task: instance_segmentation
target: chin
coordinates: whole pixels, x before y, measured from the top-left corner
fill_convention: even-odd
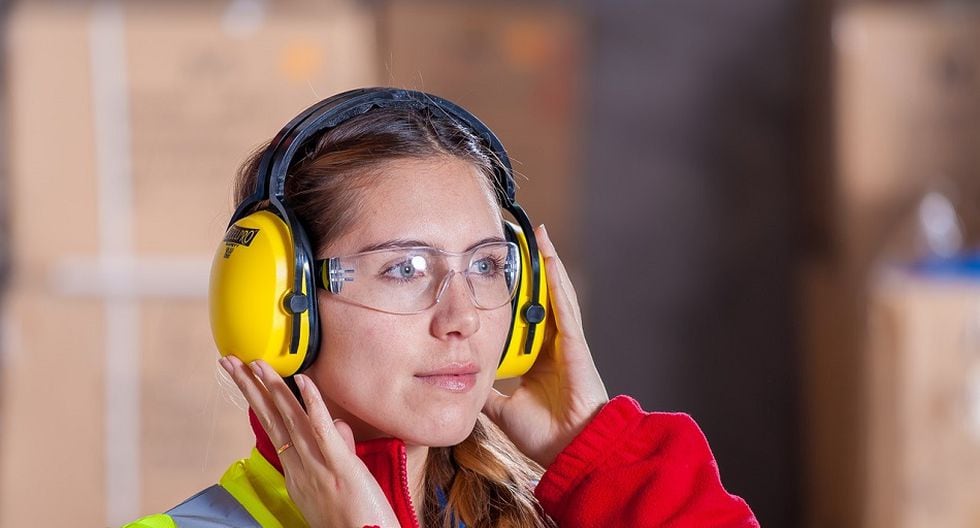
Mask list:
[[[471,426],[465,433],[456,435],[443,435],[422,437],[413,442],[406,441],[404,442],[416,445],[424,445],[430,447],[450,447],[460,444],[468,438],[473,429]]]
[[[406,443],[416,445],[423,445],[431,447],[444,447],[457,445],[465,440],[473,431],[479,413],[472,416],[462,417],[456,417],[451,420],[444,419],[428,421],[426,426],[420,428],[418,424],[411,426],[411,430],[401,437]]]

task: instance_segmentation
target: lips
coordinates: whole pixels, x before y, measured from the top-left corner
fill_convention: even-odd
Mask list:
[[[467,392],[475,386],[477,374],[481,371],[478,366],[472,363],[452,363],[438,368],[414,375],[417,379],[431,386],[451,392],[456,393],[460,393]]]
[[[480,369],[475,363],[462,363],[454,362],[425,372],[416,374],[419,377],[435,376],[454,375],[466,375],[479,373]]]

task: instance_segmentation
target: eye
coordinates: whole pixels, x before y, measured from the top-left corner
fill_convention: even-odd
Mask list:
[[[427,267],[427,263],[424,256],[416,255],[400,261],[384,270],[382,275],[387,278],[402,282],[407,282],[425,275]]]
[[[479,275],[488,276],[493,276],[497,274],[501,271],[503,264],[502,260],[497,257],[491,255],[475,261],[471,264],[471,272]]]

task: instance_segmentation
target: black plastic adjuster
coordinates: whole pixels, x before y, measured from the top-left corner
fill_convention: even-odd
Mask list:
[[[545,311],[542,305],[537,303],[530,303],[523,309],[523,316],[526,321],[531,324],[537,324],[543,321],[545,315]]]
[[[309,309],[309,299],[308,295],[291,293],[286,295],[284,302],[284,306],[290,313],[297,314],[305,312]]]

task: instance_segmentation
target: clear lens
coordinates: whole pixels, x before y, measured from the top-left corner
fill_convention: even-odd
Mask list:
[[[518,270],[518,256],[516,245],[508,243],[506,244],[490,244],[475,248],[471,256],[467,270],[464,274],[467,278],[476,305],[482,308],[491,309],[501,306],[511,300],[516,286],[516,274]]]
[[[460,273],[466,281],[474,304],[481,309],[495,309],[512,300],[519,279],[520,267],[519,253],[516,244],[509,242],[493,242],[481,245],[465,253],[454,253],[426,247],[416,247],[373,251],[345,257],[332,258],[327,261],[329,291],[353,303],[386,312],[401,314],[417,313],[426,310],[436,303],[454,274]]]

